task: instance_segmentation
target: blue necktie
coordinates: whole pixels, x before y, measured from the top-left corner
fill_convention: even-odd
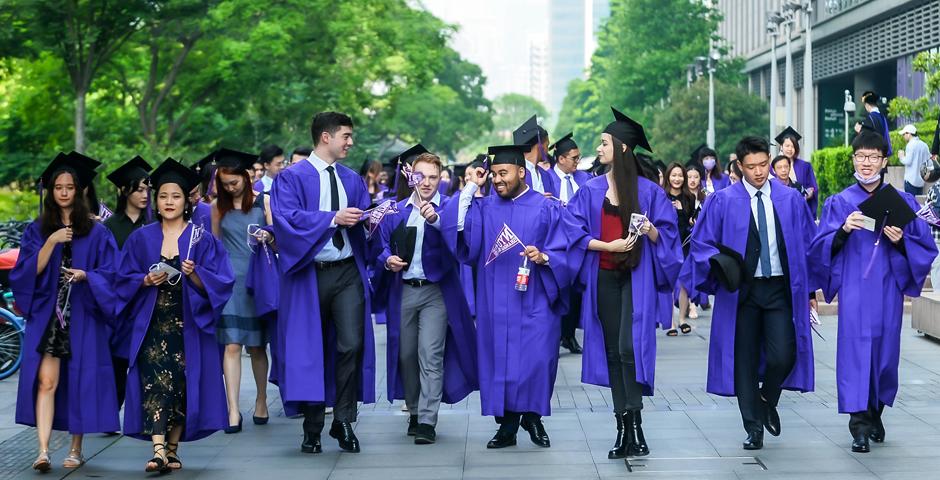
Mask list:
[[[570,202],[574,194],[572,182],[571,175],[566,175],[566,182],[567,182],[565,187],[566,195],[566,202]]]
[[[757,203],[757,211],[759,236],[761,244],[760,251],[761,277],[771,277],[772,271],[769,244],[767,220],[761,191],[756,191]]]

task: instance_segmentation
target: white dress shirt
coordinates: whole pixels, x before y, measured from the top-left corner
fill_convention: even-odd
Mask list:
[[[262,176],[260,180],[263,186],[263,192],[266,193],[270,192],[271,189],[273,184],[274,179],[266,174]]]
[[[540,169],[537,164],[533,164],[527,160],[524,162],[526,163],[527,175],[531,176],[532,188],[536,191],[540,193],[544,193],[545,191],[541,176],[540,177],[539,171]]]
[[[570,201],[567,192],[567,185],[569,178],[572,186],[572,195],[578,191],[580,187],[575,180],[574,175],[563,172],[556,164],[553,168],[555,172],[561,180],[559,187],[559,192],[557,192],[558,197],[561,201],[566,203]]]
[[[407,227],[416,227],[416,235],[415,250],[411,262],[403,273],[403,279],[409,280],[414,279],[427,279],[423,270],[422,251],[426,220],[420,213],[420,208],[415,204],[416,195],[413,194],[408,200],[406,204],[413,207],[407,222]],[[440,193],[436,193],[430,202],[436,206],[440,206]],[[438,215],[436,222],[430,225],[440,229],[440,216]]]
[[[766,217],[767,225],[768,244],[770,253],[771,272],[771,276],[781,276],[784,274],[779,255],[776,234],[776,225],[773,205],[771,201],[771,188],[772,180],[768,179],[759,190],[762,194],[762,201]],[[759,229],[757,205],[758,205],[756,193],[759,191],[744,179],[743,184],[750,198],[750,203],[751,211],[755,224]],[[762,276],[762,266],[759,257],[754,276],[757,277]]]
[[[323,160],[317,157],[315,153],[311,153],[307,160],[315,167],[319,175],[320,187],[319,210],[326,212],[332,211],[331,206],[331,188],[330,173],[326,171],[328,164]],[[321,250],[315,256],[315,260],[319,262],[334,261],[346,259],[352,255],[351,245],[349,239],[346,229],[344,228],[339,230],[344,240],[343,250],[339,250],[333,245],[332,240],[327,240]],[[348,201],[344,187],[335,163],[333,164],[339,195],[339,209],[342,210],[348,206]],[[335,219],[330,224],[335,227]]]

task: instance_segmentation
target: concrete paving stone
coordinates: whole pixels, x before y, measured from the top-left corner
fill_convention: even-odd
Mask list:
[[[351,480],[374,479],[397,480],[444,480],[465,478],[462,471],[462,467],[456,466],[452,467],[446,466],[431,467],[419,466],[412,466],[401,468],[336,468],[328,478],[332,480]]]
[[[592,464],[577,464],[575,465],[510,465],[488,466],[470,466],[463,471],[463,479],[484,479],[507,478],[516,479],[520,478],[557,479],[563,479],[598,478],[597,468]]]

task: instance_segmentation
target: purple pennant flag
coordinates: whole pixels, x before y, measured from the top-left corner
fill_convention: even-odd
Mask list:
[[[412,166],[406,163],[401,165],[401,170],[403,174],[407,180],[409,187],[414,188],[423,181],[424,177],[423,173],[419,172],[414,172]]]
[[[191,260],[191,251],[193,246],[199,243],[204,234],[204,228],[200,225],[192,224],[192,226],[190,238],[187,253],[185,260]]]
[[[929,225],[940,227],[940,219],[934,209],[931,203],[927,203],[915,213],[920,218],[926,221]]]
[[[504,223],[504,225],[492,247],[484,266],[486,266],[493,262],[501,255],[516,245],[522,245],[522,243],[516,234]]]
[[[113,212],[103,203],[99,203],[99,217],[102,222],[113,216]]]
[[[385,216],[392,213],[398,213],[397,203],[392,200],[386,200],[386,201],[372,209],[365,212],[366,213],[365,217],[368,221],[368,236],[371,237],[378,228]]]

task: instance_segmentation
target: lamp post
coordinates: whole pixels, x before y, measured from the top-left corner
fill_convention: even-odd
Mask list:
[[[783,10],[785,43],[785,76],[784,97],[785,119],[785,123],[788,127],[793,125],[793,114],[792,93],[794,88],[793,83],[793,71],[791,43],[791,36],[794,19],[794,13],[792,9],[786,8],[787,4]]]
[[[712,47],[707,61],[707,65],[709,80],[709,95],[708,124],[706,138],[706,143],[710,149],[715,149],[715,105],[714,74],[716,70],[717,62],[720,58],[719,53]]]
[[[844,146],[849,146],[849,118],[850,114],[854,114],[856,107],[851,94],[849,90],[844,90],[844,104],[843,108],[844,114]]]
[[[771,51],[772,55],[771,62],[770,97],[769,106],[770,110],[769,121],[769,139],[775,138],[777,132],[776,121],[777,99],[779,92],[778,79],[777,57],[776,50],[777,38],[779,34],[779,25],[784,19],[778,13],[768,12],[766,29],[771,38]]]
[[[816,145],[817,130],[814,126],[814,114],[815,108],[813,78],[812,41],[812,22],[813,0],[805,0],[801,7],[804,14],[805,26],[803,67],[803,104],[802,119],[803,141],[801,152],[805,152],[803,158],[811,158]]]

